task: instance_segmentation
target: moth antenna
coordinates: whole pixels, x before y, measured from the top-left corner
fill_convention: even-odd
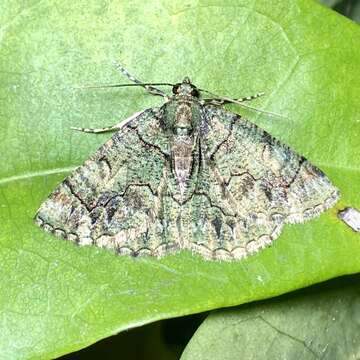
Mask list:
[[[89,89],[108,88],[127,87],[131,87],[138,86],[142,87],[147,86],[174,86],[173,84],[169,83],[147,83],[139,84],[133,83],[135,84],[119,84],[99,85],[94,85],[76,86],[71,88],[79,90],[85,89]]]
[[[252,100],[264,95],[265,93],[262,92],[255,95],[246,97],[241,101],[240,101],[236,99],[232,99],[227,97],[219,96],[207,90],[203,89],[198,89],[199,91],[204,92],[215,97],[215,99],[208,99],[208,101],[214,100],[218,100],[219,102],[226,103],[233,103],[245,108],[252,110],[256,112],[265,114],[281,118],[287,118],[277,113],[264,110],[258,109],[249,105],[246,105],[242,102]]]

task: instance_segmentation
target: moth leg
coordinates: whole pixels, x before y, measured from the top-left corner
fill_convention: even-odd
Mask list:
[[[128,118],[124,120],[123,120],[119,123],[112,126],[101,128],[85,128],[71,127],[72,130],[74,130],[89,133],[101,133],[113,131],[118,131],[134,119],[142,114],[147,110],[143,110],[134,114]]]
[[[239,103],[247,101],[250,101],[259,97],[263,96],[264,94],[263,92],[253,95],[244,97],[236,99],[224,98],[209,98],[203,99],[206,104],[217,105],[221,105],[229,103]]]
[[[168,99],[168,96],[161,90],[153,86],[145,84],[143,82],[136,78],[132,75],[120,64],[116,62],[114,62],[114,64],[117,70],[118,70],[124,75],[131,81],[138,85],[143,87],[148,92],[153,95],[165,97],[163,98]]]

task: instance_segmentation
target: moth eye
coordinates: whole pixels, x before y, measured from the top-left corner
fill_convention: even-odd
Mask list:
[[[180,85],[178,84],[174,86],[173,86],[172,91],[175,95],[176,93],[177,95],[178,91]]]
[[[195,97],[199,97],[199,95],[200,95],[198,90],[196,88],[192,89],[191,94],[191,95]]]

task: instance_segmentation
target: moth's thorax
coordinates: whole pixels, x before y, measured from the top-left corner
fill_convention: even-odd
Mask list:
[[[193,129],[192,118],[192,111],[191,104],[190,104],[186,102],[181,102],[177,107],[175,113],[175,121],[173,127],[174,135],[178,135],[182,136],[191,135]]]
[[[164,105],[164,125],[168,133],[172,133],[174,135],[186,135],[190,136],[192,133],[197,131],[197,127],[199,126],[201,118],[200,114],[201,108],[197,99],[189,96],[174,96],[169,102]]]

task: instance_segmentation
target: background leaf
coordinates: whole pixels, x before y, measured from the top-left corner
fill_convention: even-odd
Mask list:
[[[360,351],[359,333],[360,329],[360,310],[359,306],[360,298],[359,276],[354,276],[325,284],[270,300],[212,312],[198,329],[182,354],[181,360],[221,359],[225,360],[240,359],[265,359],[269,360],[282,359],[297,359],[308,360],[321,359],[325,360],[342,359],[356,359]]]
[[[0,351],[3,358],[50,358],[78,349],[119,331],[161,319],[267,298],[337,276],[360,271],[360,238],[336,218],[336,210],[347,205],[360,207],[359,163],[360,153],[359,129],[360,59],[360,31],[358,26],[324,7],[308,0],[286,1],[160,1],[64,1],[56,4],[50,1],[2,1],[0,15],[0,82],[1,119],[0,146]],[[109,251],[93,248],[80,248],[44,233],[32,223],[33,216],[40,204],[61,180],[76,166],[80,164],[109,137],[72,133],[69,126],[106,126],[147,107],[159,104],[159,100],[137,89],[79,91],[72,88],[77,85],[114,83],[123,80],[110,65],[115,58],[140,78],[149,81],[180,81],[186,74],[200,87],[225,95],[238,96],[264,91],[268,95],[253,104],[259,108],[279,113],[286,118],[275,118],[246,113],[250,119],[298,151],[323,170],[341,190],[343,200],[333,209],[307,224],[287,226],[273,246],[243,261],[232,263],[208,262],[186,251],[160,259],[119,257]],[[235,105],[231,110],[241,112]]]

